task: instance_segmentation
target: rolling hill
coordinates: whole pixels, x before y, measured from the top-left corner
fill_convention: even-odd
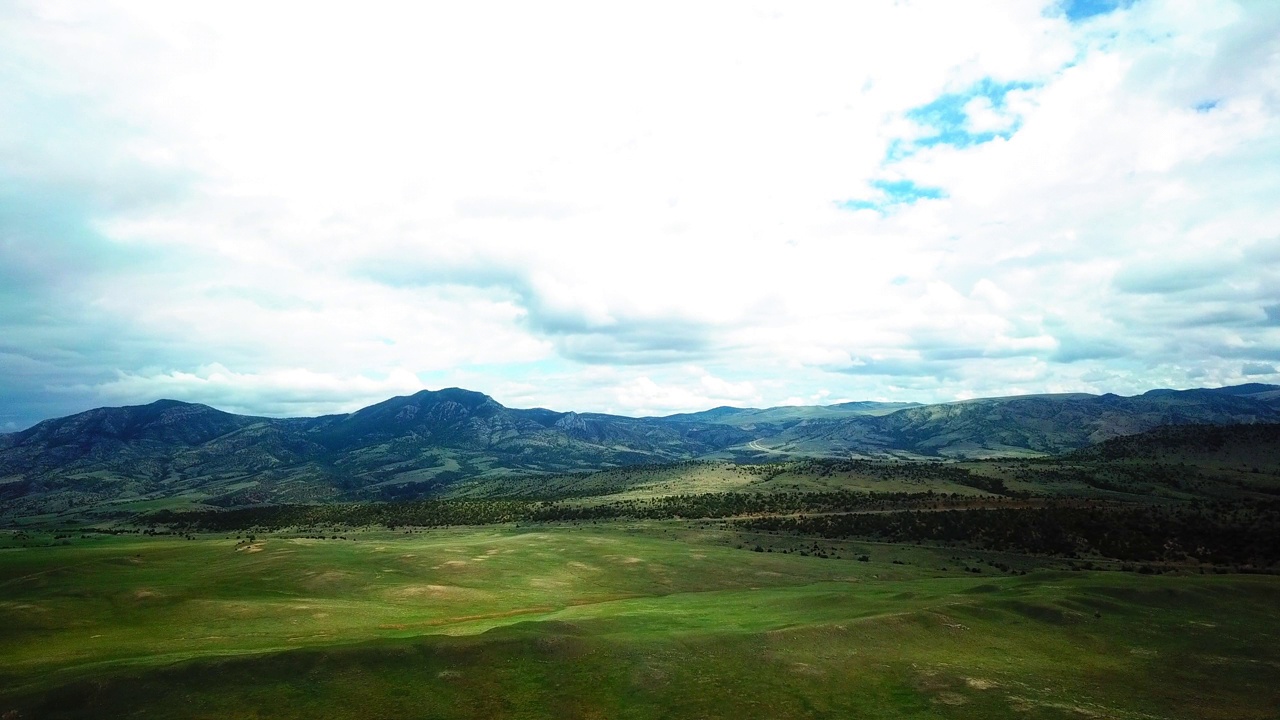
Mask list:
[[[1115,437],[1137,434],[1163,425],[1260,423],[1280,421],[1280,402],[1271,394],[1276,386],[1240,386],[1229,388],[1184,390],[1156,390],[1137,396],[1070,394],[987,398],[907,408],[881,416],[864,416],[840,420],[820,419],[803,421],[783,427],[765,444],[775,451],[822,456],[840,451],[871,456],[974,458],[1054,454],[1088,446]]]
[[[27,505],[56,509],[84,504],[145,502],[162,499],[225,505],[283,501],[317,501],[347,497],[395,497],[397,487],[412,486],[415,495],[460,477],[551,472],[684,460],[752,439],[746,432],[725,425],[651,421],[615,416],[506,408],[482,393],[447,388],[388,400],[347,415],[278,419],[232,415],[206,406],[163,400],[148,405],[99,409],[40,423],[26,431],[5,436],[0,447],[0,499],[9,510]]]
[[[393,398],[346,415],[283,419],[235,415],[202,405],[164,399],[147,405],[98,409],[40,423],[22,432],[0,436],[0,511],[7,515],[57,512],[90,507],[103,512],[197,505],[232,506],[263,503],[430,496],[461,479],[524,476],[712,458],[748,461],[786,457],[932,457],[958,459],[1046,455],[1071,451],[1163,426],[1280,423],[1280,386],[1248,385],[1217,389],[1157,390],[1133,397],[1078,394],[989,398],[934,405],[868,403],[759,409],[718,408],[700,413],[644,418],[506,407],[483,393],[453,388]]]

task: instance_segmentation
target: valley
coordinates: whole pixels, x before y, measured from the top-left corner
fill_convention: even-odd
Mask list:
[[[1280,1],[1069,0],[687,3],[219,3],[9,0],[0,14],[0,720],[1280,720],[1280,30]]]
[[[13,718],[154,717],[508,718],[625,717],[1268,718],[1280,700],[1272,681],[1280,664],[1280,626],[1273,611],[1280,583],[1280,424],[1165,426],[1055,455],[968,460],[769,456],[750,462],[715,458],[629,465],[584,472],[484,474],[460,478],[413,499],[210,505],[195,495],[66,507],[33,504],[12,515],[0,541],[0,711]]]

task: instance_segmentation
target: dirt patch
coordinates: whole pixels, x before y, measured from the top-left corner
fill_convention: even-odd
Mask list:
[[[341,584],[349,580],[351,576],[349,573],[333,570],[316,574],[304,581],[303,584],[309,589],[315,590],[320,589],[327,589]]]
[[[1017,712],[1029,712],[1041,708],[1047,708],[1080,716],[1093,718],[1102,717],[1115,717],[1103,707],[1095,710],[1078,705],[1063,703],[1046,702],[1018,696],[1009,696],[1010,707]]]
[[[16,611],[39,612],[43,613],[48,612],[47,608],[32,604],[26,603],[0,602],[0,609]]]
[[[568,561],[567,566],[579,570],[594,571],[599,571],[599,568],[577,561]]]
[[[1015,696],[1010,696],[1009,700],[1010,706],[1014,711],[1022,713],[1030,712],[1035,709],[1035,703],[1029,699]]]
[[[263,543],[253,543],[255,544],[243,545],[236,547],[236,552],[254,553],[263,551]]]
[[[136,589],[132,596],[135,601],[143,601],[151,599],[156,599],[162,597],[162,594],[153,590],[145,588]]]
[[[815,677],[822,677],[827,675],[826,671],[804,662],[793,662],[791,665],[791,671],[796,674],[801,675]]]
[[[646,689],[659,689],[665,687],[669,684],[668,673],[661,668],[645,666],[632,672],[631,679],[632,685]]]
[[[966,678],[965,681],[967,686],[973,689],[986,691],[993,688],[998,687],[998,683],[987,679],[979,678]]]
[[[967,698],[957,693],[949,691],[945,691],[938,694],[934,699],[935,702],[953,706],[962,705],[968,702]]]
[[[449,599],[473,598],[482,595],[481,591],[465,587],[450,585],[427,584],[423,585],[411,585],[398,588],[388,591],[387,595],[394,599],[412,599],[416,598]]]
[[[565,587],[568,583],[562,580],[556,580],[549,578],[541,578],[535,577],[528,580],[531,587],[542,589],[549,589]]]
[[[468,564],[468,560],[449,560],[442,563],[442,566],[464,566]]]
[[[941,676],[937,671],[931,670],[925,670],[918,673],[915,679],[915,685],[916,689],[922,692],[937,692],[949,687],[951,684],[948,679]]]

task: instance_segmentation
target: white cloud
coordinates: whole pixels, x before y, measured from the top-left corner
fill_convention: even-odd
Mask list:
[[[92,391],[104,401],[121,404],[144,404],[158,398],[164,398],[209,404],[227,411],[254,414],[301,416],[349,412],[396,395],[406,395],[425,389],[424,383],[410,370],[394,369],[383,377],[340,376],[297,369],[260,373],[237,373],[217,364],[197,368],[194,372],[175,371],[151,374],[122,374],[114,380],[93,387]]]
[[[9,351],[66,350],[64,337],[105,322],[115,331],[76,351],[86,360],[0,377],[0,384],[86,389],[132,401],[168,388],[272,413],[286,397],[326,407],[395,388],[376,378],[414,377],[429,385],[463,383],[512,403],[636,413],[812,398],[820,387],[839,397],[929,400],[1022,389],[1142,390],[1153,385],[1229,381],[1280,346],[1280,333],[1265,309],[1280,292],[1280,276],[1264,269],[1280,226],[1280,63],[1273,49],[1280,13],[1264,3],[1146,1],[1074,26],[1046,3],[652,4],[621,9],[590,3],[335,6],[225,3],[195,10],[179,3],[30,4],[5,9],[0,103],[0,212],[47,198],[41,219],[0,247],[14,307],[57,307],[63,335],[25,319],[0,319]],[[1012,89],[962,103],[959,132],[1002,137],[972,144],[934,142],[895,162],[890,148],[928,136],[909,111],[984,83]],[[885,179],[938,190],[943,197],[864,213],[840,209],[839,202],[872,196]],[[1171,290],[1186,263],[1202,269],[1208,257],[1224,267],[1191,291]]]
[[[617,408],[636,408],[635,413],[643,415],[656,415],[700,410],[722,405],[747,406],[759,401],[761,397],[751,382],[731,382],[715,376],[698,367],[685,367],[670,381],[659,383],[646,374],[619,383],[611,389]]]

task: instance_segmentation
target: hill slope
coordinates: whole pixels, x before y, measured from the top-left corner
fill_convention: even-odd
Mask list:
[[[149,405],[99,409],[38,424],[27,431],[7,436],[0,448],[0,499],[10,511],[18,508],[62,510],[77,505],[167,499],[223,505],[285,501],[309,501],[354,497],[394,497],[406,485],[416,494],[459,477],[491,474],[556,472],[687,459],[751,439],[745,432],[727,426],[506,408],[486,395],[457,388],[393,398],[348,415],[283,419],[236,416],[203,406],[163,400]]]
[[[1210,390],[1157,390],[1138,396],[1047,395],[984,399],[925,406],[858,403],[812,408],[720,409],[662,418],[632,418],[600,414],[507,408],[483,393],[453,388],[393,398],[346,415],[279,419],[233,415],[205,406],[165,400],[141,406],[103,408],[43,422],[23,432],[0,436],[0,512],[12,516],[90,508],[121,512],[143,508],[432,496],[461,478],[502,478],[718,457],[749,461],[794,456],[836,457],[863,456],[973,458],[1060,453],[1167,425],[1280,422],[1278,386],[1250,385]]]
[[[1165,425],[1280,422],[1280,402],[1268,398],[1268,391],[1246,386],[1251,392],[1239,393],[1239,388],[1203,389],[1181,391],[1159,390],[1132,397],[1112,395],[1040,395],[982,399],[909,408],[878,417],[862,416],[837,420],[816,420],[797,423],[783,429],[769,445],[775,450],[822,455],[841,449],[856,453],[971,458],[1028,454],[1055,454],[1091,445],[1111,438],[1144,432]]]

